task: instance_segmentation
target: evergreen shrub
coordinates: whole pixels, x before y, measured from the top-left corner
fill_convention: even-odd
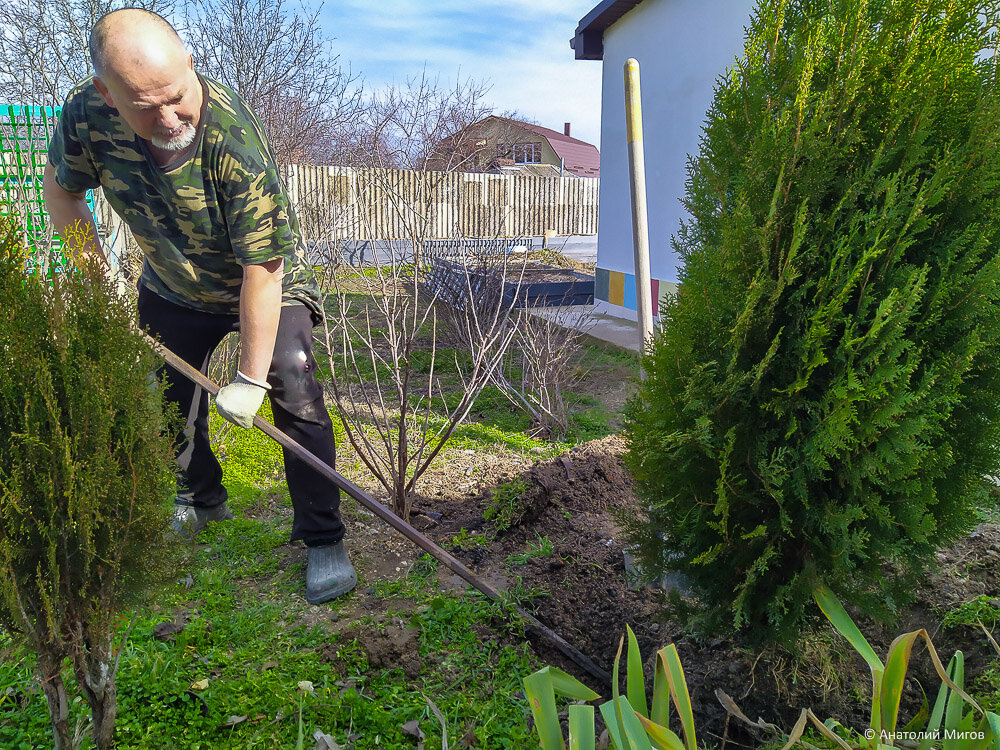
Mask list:
[[[0,217],[0,625],[37,655],[37,672],[49,707],[57,748],[72,747],[67,698],[62,673],[67,656],[91,710],[97,748],[111,747],[116,712],[114,626],[126,606],[145,595],[150,585],[171,571],[174,556],[166,536],[175,488],[172,441],[178,425],[163,414],[161,386],[151,377],[158,361],[132,325],[133,311],[96,264],[47,277],[28,268],[20,234],[12,220]]]
[[[984,475],[997,473],[1000,388],[998,281],[1000,128],[990,5],[980,0],[772,0],[759,6],[748,27],[744,54],[718,83],[697,156],[691,158],[685,204],[690,216],[673,242],[683,262],[678,294],[662,308],[661,323],[643,361],[647,377],[627,410],[628,458],[649,515],[630,521],[629,532],[649,573],[681,571],[688,579],[701,609],[691,624],[705,632],[744,628],[759,639],[792,641],[807,617],[812,587],[821,582],[869,615],[886,617],[899,607],[936,548],[954,539],[975,520],[970,508],[985,499]]]

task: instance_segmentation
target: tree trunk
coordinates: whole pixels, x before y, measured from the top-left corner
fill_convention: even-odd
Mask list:
[[[90,647],[73,655],[74,672],[90,707],[92,716],[94,740],[98,750],[108,750],[115,745],[114,734],[117,712],[117,693],[115,675],[107,649],[99,647]]]
[[[49,711],[53,734],[54,750],[73,750],[73,740],[69,724],[69,712],[65,686],[62,676],[62,658],[47,654],[39,654],[37,670]]]

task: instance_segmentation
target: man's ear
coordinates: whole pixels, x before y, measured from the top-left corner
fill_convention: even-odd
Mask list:
[[[108,105],[116,109],[116,107],[107,86],[100,78],[95,76],[93,79],[94,84],[105,100]]]

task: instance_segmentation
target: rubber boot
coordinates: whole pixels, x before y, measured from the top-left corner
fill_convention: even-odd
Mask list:
[[[335,544],[308,548],[308,556],[306,578],[306,600],[311,604],[317,604],[331,600],[352,590],[357,582],[356,572],[347,554],[343,541]]]
[[[192,541],[195,537],[209,522],[230,520],[234,517],[224,502],[216,506],[206,508],[179,504],[175,504],[173,516],[171,522],[171,528],[175,537],[186,542]]]

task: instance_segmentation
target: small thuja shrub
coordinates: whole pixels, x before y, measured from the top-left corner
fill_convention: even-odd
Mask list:
[[[975,520],[970,508],[985,498],[983,476],[997,471],[1000,398],[1000,321],[998,256],[1000,221],[1000,118],[987,3],[976,0],[771,0],[757,10],[748,29],[744,55],[718,84],[698,154],[690,160],[686,204],[691,217],[674,241],[683,263],[678,295],[664,310],[660,328],[642,363],[648,376],[627,411],[628,457],[649,515],[632,521],[629,529],[649,573],[681,571],[688,579],[701,609],[691,624],[704,631],[746,627],[757,638],[792,640],[807,617],[811,589],[819,580],[872,616],[888,616],[903,603],[920,567]]]
[[[67,657],[90,707],[97,748],[111,747],[116,713],[114,626],[124,607],[141,596],[170,569],[172,554],[166,536],[174,487],[172,437],[176,433],[161,409],[162,389],[152,377],[158,363],[131,324],[132,311],[95,264],[78,271],[53,274],[51,279],[27,269],[20,236],[11,221],[0,216],[0,607],[0,626],[35,653],[38,677],[49,707],[57,749],[72,747],[66,691],[62,675]]]

